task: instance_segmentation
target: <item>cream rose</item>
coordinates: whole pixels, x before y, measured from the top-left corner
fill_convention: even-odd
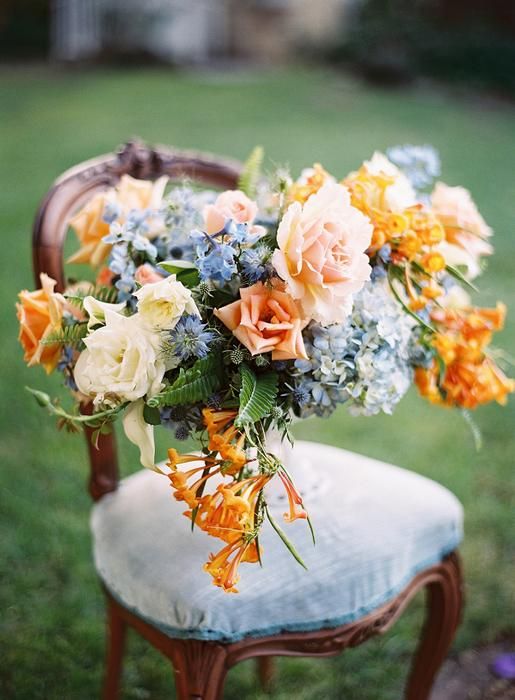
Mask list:
[[[298,201],[290,205],[279,225],[277,237],[278,248],[273,255],[272,262],[277,272],[285,282],[292,297],[300,301],[305,318],[311,318],[326,324],[341,322],[352,310],[352,294],[358,292],[370,276],[369,259],[365,252],[371,243],[372,227],[367,217],[351,205],[349,192],[346,187],[333,183],[327,183],[302,206]]]
[[[184,313],[200,316],[191,293],[181,282],[177,281],[175,274],[157,282],[146,284],[139,289],[135,294],[138,300],[138,311],[143,323],[155,330],[168,330],[173,328]]]
[[[487,224],[481,215],[472,199],[469,191],[462,187],[451,187],[438,181],[431,196],[431,204],[436,215],[444,227],[446,240],[441,243],[439,247],[449,265],[461,265],[466,267],[468,279],[472,279],[481,273],[480,261],[482,256],[492,254],[494,248],[485,240],[492,235],[492,230]]]
[[[151,396],[159,391],[165,370],[165,366],[160,351],[160,340],[159,335],[142,326],[138,314],[127,317],[108,309],[105,313],[105,325],[89,334],[84,341],[86,348],[80,355],[74,370],[74,378],[80,393],[93,398],[96,404],[109,400],[134,401],[145,396]]]

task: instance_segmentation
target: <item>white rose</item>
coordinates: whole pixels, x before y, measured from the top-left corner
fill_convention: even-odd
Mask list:
[[[165,370],[164,363],[160,355],[160,339],[158,334],[150,332],[142,326],[137,314],[131,317],[126,317],[108,309],[105,313],[105,326],[93,331],[84,341],[86,348],[80,355],[74,370],[74,378],[80,392],[95,399],[97,403],[102,402],[104,398],[114,396],[123,401],[134,401],[146,395],[151,396],[159,391]]]
[[[111,311],[115,313],[120,313],[126,306],[125,302],[114,304],[100,301],[92,296],[85,296],[83,303],[83,307],[89,317],[87,327],[89,332],[93,326],[105,323],[105,315],[106,311]]]
[[[190,291],[181,282],[177,281],[175,275],[171,275],[164,280],[144,285],[135,294],[138,300],[138,311],[142,320],[148,327],[156,330],[171,329],[175,326],[184,313],[201,316],[194,302]]]
[[[394,178],[394,182],[385,189],[385,206],[392,211],[401,211],[416,204],[416,194],[409,180],[396,165],[391,162],[384,154],[376,151],[373,155],[370,161],[365,161],[364,166],[370,175],[375,176],[385,175],[386,177]]]

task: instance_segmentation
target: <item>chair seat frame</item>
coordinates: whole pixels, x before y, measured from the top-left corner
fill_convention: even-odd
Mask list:
[[[437,564],[418,573],[399,595],[373,612],[353,622],[338,627],[309,632],[289,632],[245,639],[231,643],[174,639],[128,610],[105,590],[107,605],[107,658],[103,700],[115,700],[119,694],[124,644],[127,628],[133,628],[169,659],[173,667],[178,699],[183,700],[217,700],[222,697],[226,672],[238,662],[251,658],[258,659],[262,685],[269,686],[273,676],[272,657],[277,656],[333,656],[389,629],[399,617],[416,593],[425,588],[427,601],[425,622],[405,690],[405,700],[428,700],[435,677],[449,650],[462,616],[463,600],[463,580],[459,556],[455,550]],[[39,276],[43,271],[56,280],[59,292],[65,288],[63,250],[70,216],[96,192],[115,186],[124,173],[136,178],[154,180],[165,174],[174,180],[185,178],[212,186],[229,189],[236,188],[241,169],[241,163],[205,154],[173,150],[166,147],[149,147],[137,142],[129,142],[116,153],[99,157],[81,164],[64,173],[55,183],[42,202],[35,220],[33,234],[33,262],[36,284],[40,285]],[[91,430],[85,429],[90,465],[89,492],[95,502],[117,488],[119,477],[115,442],[112,434],[100,436],[96,448],[91,442]],[[84,412],[91,412],[91,406],[84,406]]]

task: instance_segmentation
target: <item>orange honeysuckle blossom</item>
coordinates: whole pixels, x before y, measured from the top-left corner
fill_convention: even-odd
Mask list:
[[[440,368],[436,360],[427,368],[418,368],[415,373],[415,382],[421,394],[434,403],[471,409],[494,400],[501,404],[505,404],[509,393],[515,391],[515,381],[507,377],[486,352],[494,331],[500,330],[504,326],[505,310],[504,304],[499,304],[493,309],[472,308],[466,309],[435,309],[430,316],[438,331],[433,343],[436,350],[445,367],[445,373],[440,377]]]

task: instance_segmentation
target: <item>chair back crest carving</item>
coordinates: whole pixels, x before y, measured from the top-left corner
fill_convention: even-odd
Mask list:
[[[75,166],[61,175],[55,182],[42,201],[35,218],[33,230],[33,267],[36,286],[40,286],[40,273],[44,272],[57,281],[57,291],[63,291],[66,283],[63,254],[69,220],[72,214],[97,192],[115,186],[124,174],[140,179],[154,180],[164,175],[175,181],[185,178],[195,182],[226,189],[235,189],[243,165],[237,161],[224,159],[208,154],[186,151],[179,151],[163,146],[150,147],[140,142],[130,141],[114,153],[103,155]],[[91,431],[86,428],[90,466],[89,492],[94,500],[115,489],[118,481],[118,469],[114,435],[101,435],[98,444],[98,449],[90,443]],[[85,407],[84,413],[92,408]]]

